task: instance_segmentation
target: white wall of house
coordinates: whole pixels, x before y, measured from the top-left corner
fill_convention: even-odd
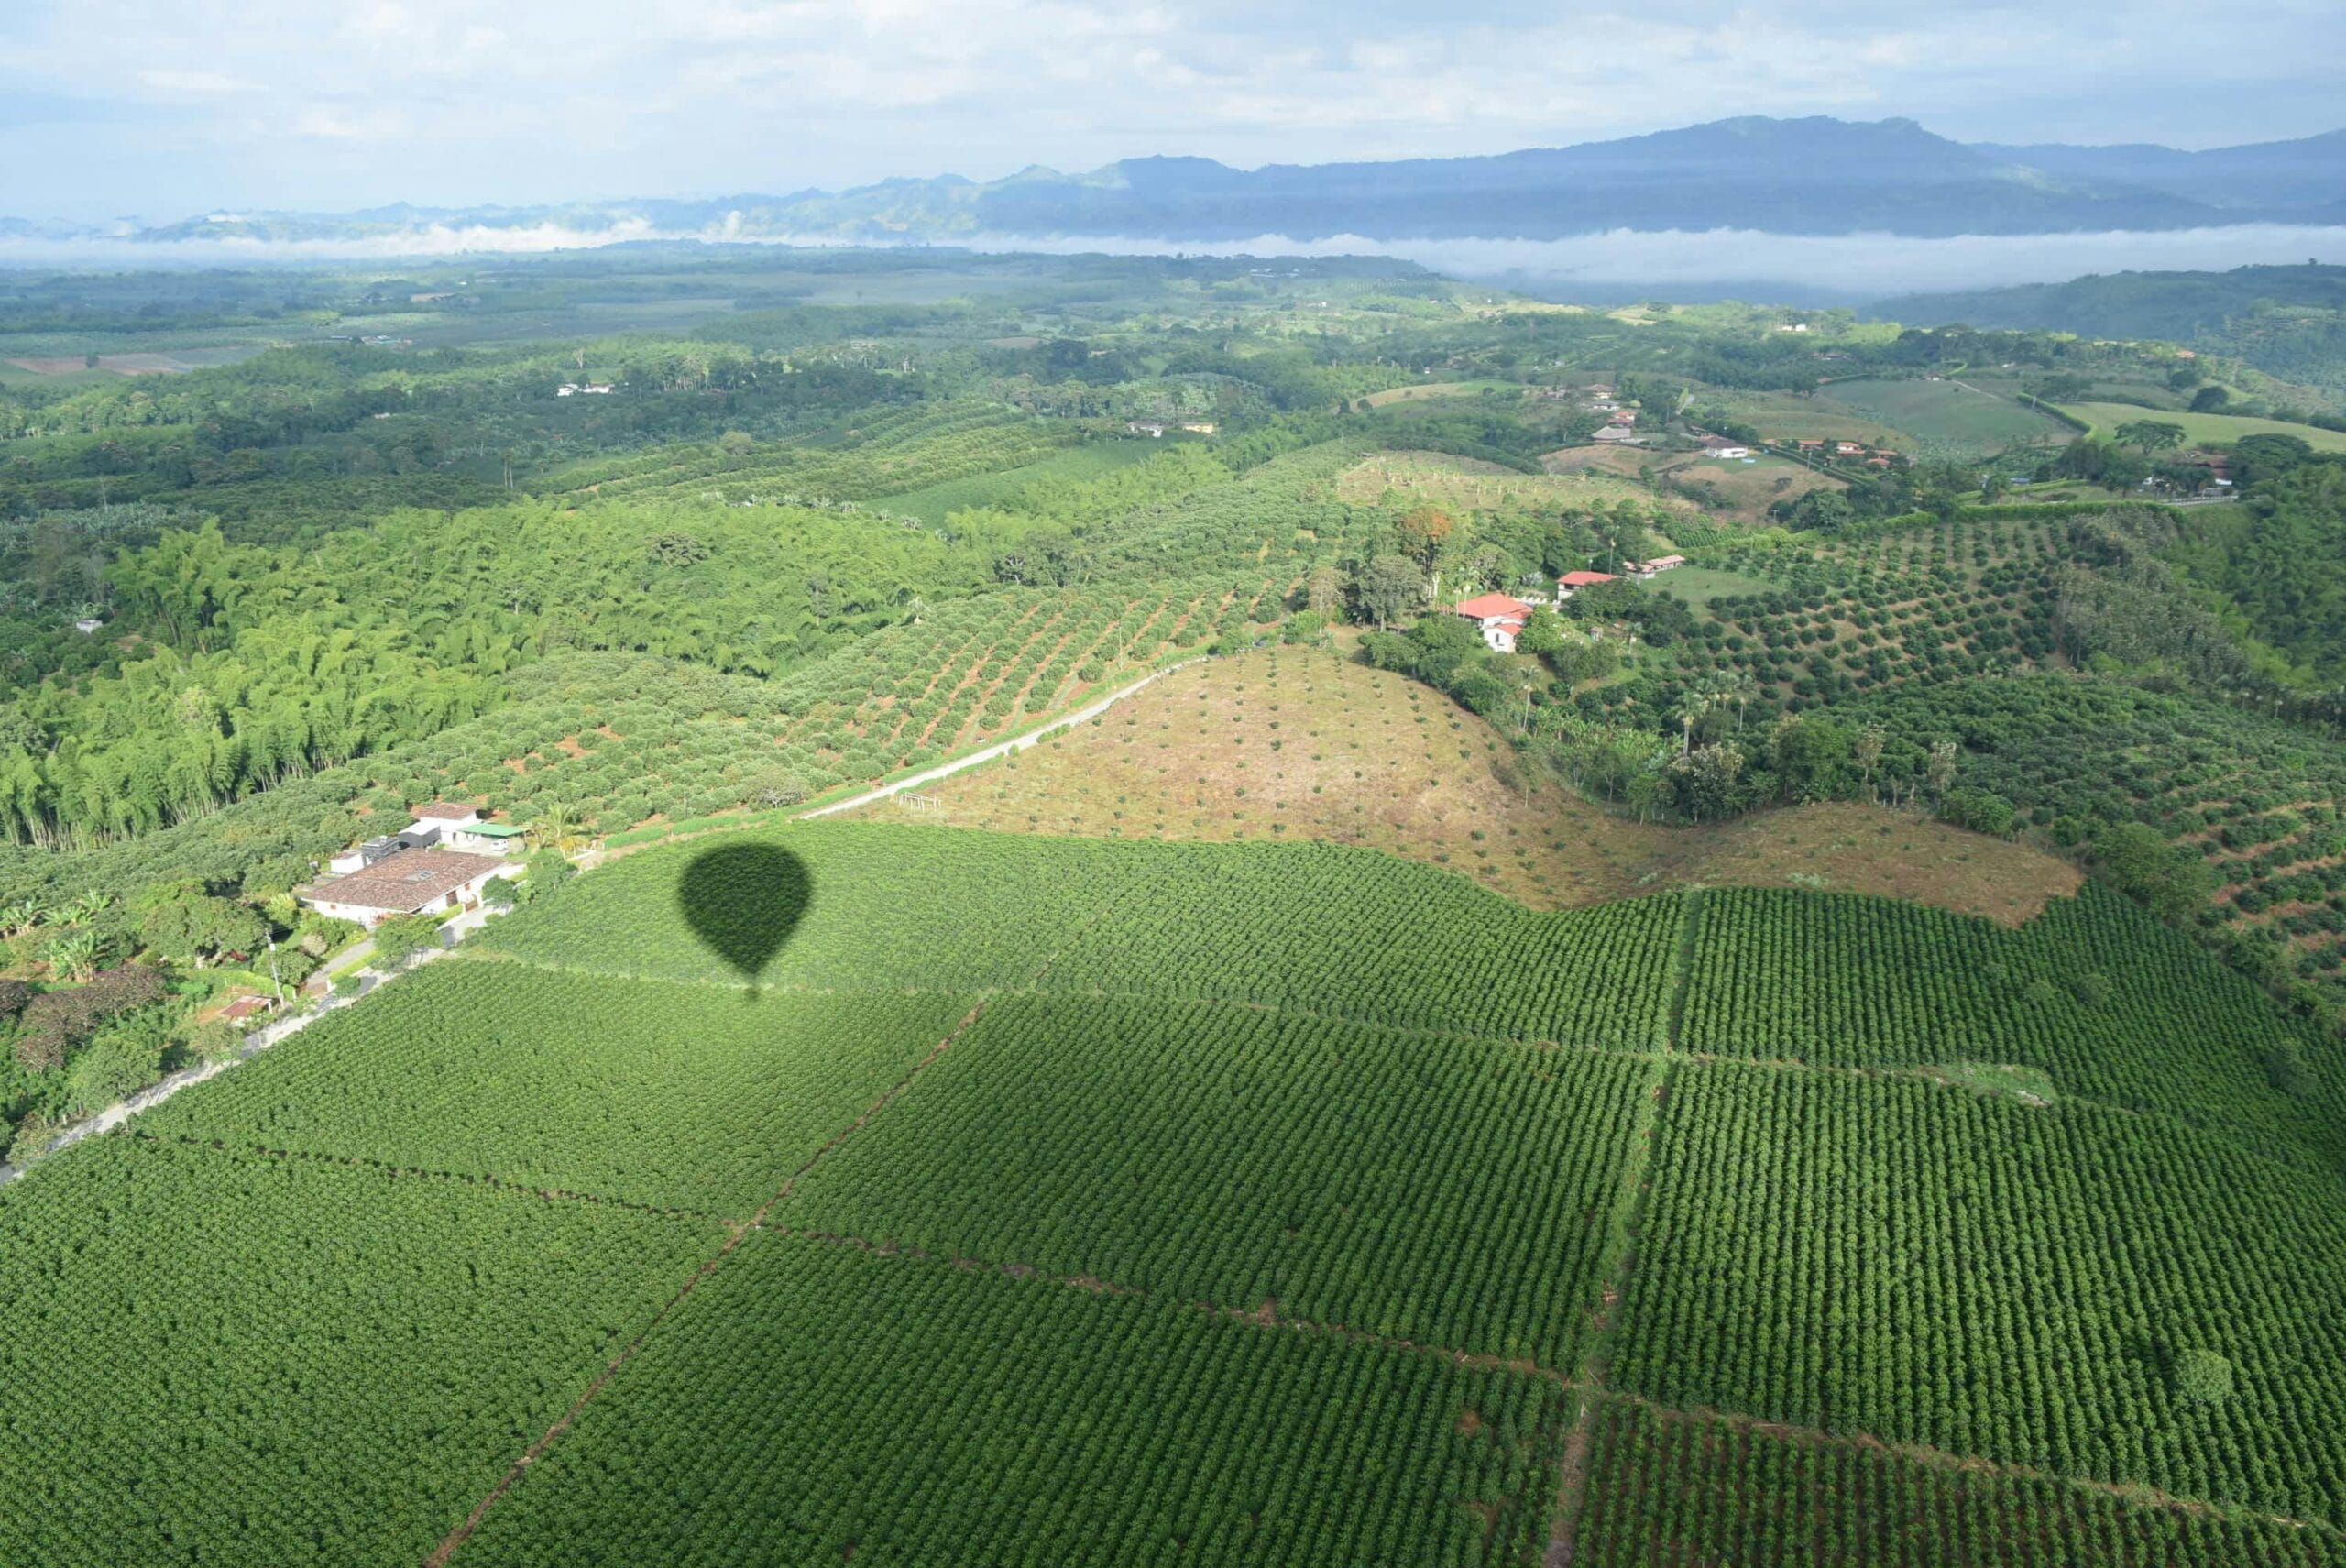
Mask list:
[[[460,886],[424,904],[401,910],[337,903],[330,900],[304,900],[313,908],[333,918],[353,921],[370,930],[393,915],[412,914],[452,915],[478,903],[488,882],[501,877],[510,878],[521,876],[524,868],[517,862],[487,872]]]

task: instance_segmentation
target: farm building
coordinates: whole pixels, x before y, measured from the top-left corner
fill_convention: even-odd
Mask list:
[[[520,849],[523,830],[511,825],[483,822],[476,806],[434,801],[414,809],[410,826],[399,831],[368,839],[330,860],[328,869],[336,873],[352,873],[399,852],[440,847],[495,855],[510,855]]]
[[[218,1014],[219,1021],[241,1027],[273,1010],[277,1004],[271,997],[249,993],[231,1003]]]
[[[1453,606],[1452,613],[1475,623],[1486,644],[1495,651],[1512,653],[1515,650],[1515,641],[1533,607],[1529,604],[1503,594],[1488,593]]]
[[[1154,438],[1161,438],[1167,427],[1161,421],[1132,421],[1127,423],[1128,433]]]
[[[1839,441],[1835,444],[1834,449],[1836,455],[1848,456],[1863,455],[1867,449],[1861,443],[1847,441]]]
[[[402,850],[300,892],[301,902],[331,917],[354,921],[370,929],[394,915],[455,912],[477,906],[489,880],[520,873],[518,862],[452,850],[422,848]]]
[[[1702,444],[1706,456],[1725,460],[1739,459],[1751,455],[1749,445],[1723,437],[1711,435],[1704,437]]]
[[[449,848],[463,851],[499,856],[512,855],[521,848],[526,830],[518,825],[504,823],[474,822],[451,828],[444,836],[444,843]]]
[[[1597,443],[1611,444],[1641,445],[1645,444],[1645,438],[1636,434],[1630,427],[1623,425],[1608,425],[1595,432],[1593,438]]]
[[[1629,575],[1643,579],[1650,579],[1661,573],[1675,569],[1687,564],[1686,558],[1680,554],[1672,554],[1633,564],[1628,568]]]
[[[1580,589],[1594,585],[1619,580],[1616,575],[1594,571],[1579,570],[1563,574],[1558,580],[1557,602],[1561,604]]]

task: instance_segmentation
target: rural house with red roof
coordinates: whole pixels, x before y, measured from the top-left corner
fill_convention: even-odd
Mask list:
[[[1582,588],[1595,585],[1620,580],[1615,574],[1584,570],[1564,573],[1558,580],[1557,601],[1560,605]]]
[[[370,929],[392,916],[424,913],[451,915],[477,905],[488,883],[496,877],[518,875],[522,869],[519,861],[445,850],[421,848],[398,850],[347,874],[333,878],[299,892],[300,900],[330,917],[354,921]]]
[[[1496,652],[1511,653],[1515,651],[1515,641],[1534,606],[1507,595],[1487,593],[1454,605],[1450,612],[1475,623],[1486,644]]]

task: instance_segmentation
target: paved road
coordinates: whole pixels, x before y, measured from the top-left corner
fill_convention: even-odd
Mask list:
[[[1078,710],[1026,734],[991,746],[953,762],[934,767],[857,795],[798,814],[801,819],[813,819],[849,811],[1030,747],[1061,730],[1089,721],[1157,680],[1202,661],[1202,655],[1170,665],[1098,699]]]

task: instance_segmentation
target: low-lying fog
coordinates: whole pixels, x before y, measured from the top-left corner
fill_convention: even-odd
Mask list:
[[[2127,270],[2205,269],[2346,258],[2346,226],[2245,225],[2196,229],[1925,238],[1881,235],[1809,236],[1746,230],[1613,232],[1558,240],[1473,239],[1376,240],[1352,235],[1302,242],[1270,234],[1244,241],[1203,243],[1144,237],[978,236],[954,241],[961,248],[994,253],[1299,257],[1381,254],[1406,258],[1448,275],[1499,284],[1543,298],[1601,301],[1661,296],[1685,301],[1723,296],[1820,304],[1913,292],[2045,281]],[[0,265],[131,268],[404,258],[480,253],[536,254],[644,241],[838,246],[825,237],[753,236],[729,225],[697,233],[664,233],[639,221],[623,221],[605,229],[431,225],[384,236],[291,241],[236,238],[158,242],[0,239]]]

